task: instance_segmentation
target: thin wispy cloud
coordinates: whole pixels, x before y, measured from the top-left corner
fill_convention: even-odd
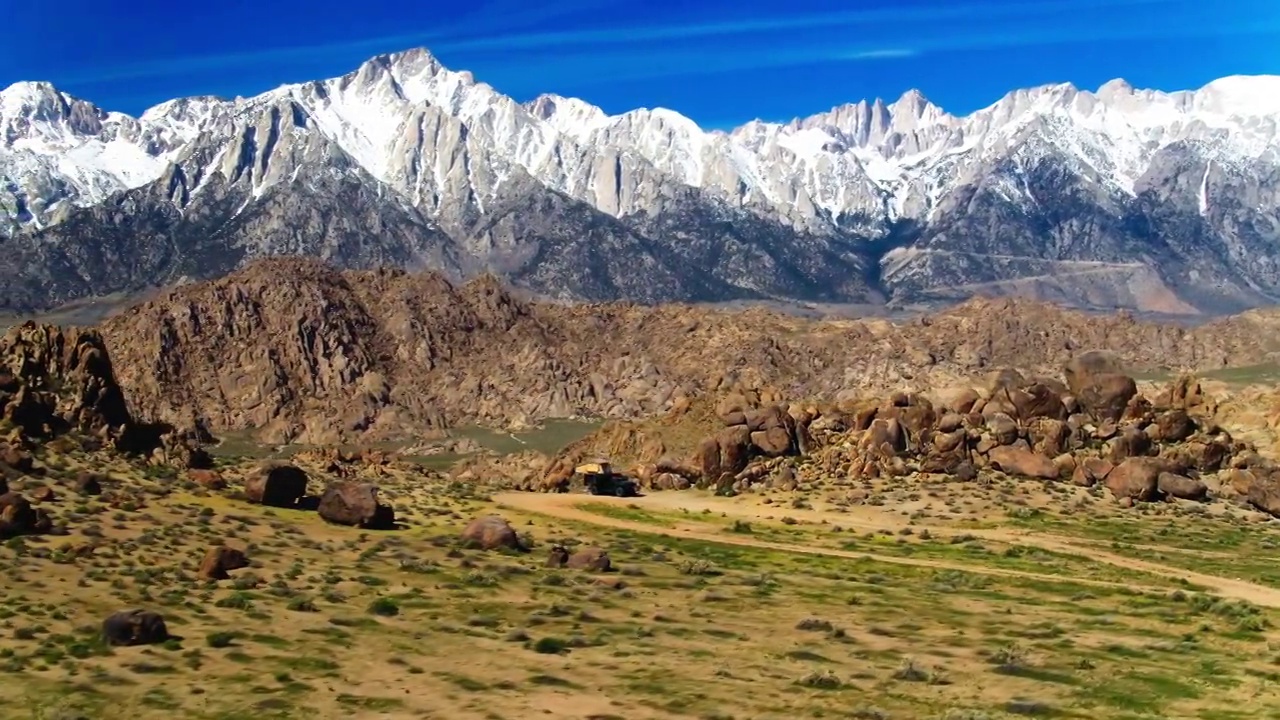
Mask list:
[[[825,64],[897,59],[950,51],[1022,48],[1077,43],[1082,44],[1131,40],[1165,40],[1260,36],[1280,33],[1280,18],[1268,20],[1253,18],[1225,18],[1217,22],[1189,23],[1119,23],[1112,25],[1078,23],[1048,24],[1032,28],[1019,28],[1017,32],[970,30],[963,33],[914,29],[881,34],[877,45],[810,42],[796,47],[772,47],[766,52],[736,53],[708,53],[695,49],[665,49],[659,53],[622,48],[604,53],[594,52],[564,53],[520,60],[524,74],[534,77],[562,77],[589,63],[593,73],[579,76],[574,85],[582,87],[626,81],[688,77]]]
[[[464,54],[473,52],[554,50],[572,52],[574,48],[600,46],[600,56],[637,56],[625,46],[773,34],[782,45],[796,41],[786,36],[802,31],[853,33],[863,30],[883,33],[896,27],[928,25],[943,26],[964,21],[1034,20],[1055,13],[1095,9],[1154,8],[1170,5],[1178,0],[1043,0],[1016,3],[958,2],[927,6],[910,6],[714,21],[585,28],[546,32],[511,32],[556,19],[578,17],[604,5],[606,0],[567,0],[534,5],[516,0],[496,0],[482,6],[460,22],[422,31],[315,44],[158,59],[103,68],[61,79],[65,82],[92,84],[129,79],[167,77],[209,71],[252,67],[273,62],[320,60],[342,54],[371,54],[421,45],[441,54]],[[791,52],[772,48],[758,53],[762,67],[821,61],[835,54],[840,60],[871,60],[910,56],[919,51],[896,40],[865,49]],[[655,47],[640,54],[641,62],[649,63]],[[735,70],[742,65],[730,62]]]
[[[596,72],[578,78],[575,84],[581,87],[623,81],[684,77],[823,64],[876,61],[955,51],[1012,49],[1071,44],[1086,45],[1115,41],[1187,40],[1258,37],[1280,34],[1280,11],[1263,14],[1223,13],[1205,5],[1163,0],[1104,1],[1086,2],[1018,4],[1018,11],[1035,13],[1014,18],[1009,6],[952,6],[949,15],[928,14],[930,21],[918,23],[893,23],[877,29],[874,42],[804,41],[791,44],[779,43],[758,52],[707,53],[695,48],[650,50],[622,46],[607,52],[588,52],[550,55],[522,60],[522,68],[531,75],[563,76],[587,61]],[[997,21],[1005,10],[1004,22]],[[985,15],[979,9],[994,11]]]
[[[609,0],[564,0],[534,4],[520,0],[491,0],[478,6],[464,19],[424,31],[303,45],[257,48],[246,51],[169,57],[97,68],[89,72],[63,77],[60,82],[90,84],[130,79],[170,77],[208,71],[253,67],[274,62],[303,61],[322,59],[340,54],[377,53],[423,45],[435,46],[460,37],[507,32],[592,11],[607,4]]]

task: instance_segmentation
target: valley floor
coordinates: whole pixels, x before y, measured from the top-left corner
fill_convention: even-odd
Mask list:
[[[61,497],[43,504],[72,530],[68,537],[25,537],[0,546],[5,577],[0,612],[0,683],[13,717],[51,719],[248,718],[951,718],[1261,718],[1280,714],[1280,573],[1270,560],[1280,542],[1275,527],[1227,506],[1145,505],[1124,511],[1081,490],[1010,480],[970,483],[900,483],[870,492],[837,487],[724,498],[694,491],[657,493],[640,498],[486,492],[421,471],[379,468],[373,478],[396,509],[401,529],[376,533],[326,524],[313,512],[265,508],[121,462],[108,467],[113,490],[101,496],[77,496],[68,480],[98,459],[44,454],[45,480]],[[105,615],[133,606],[162,612],[175,638],[163,645],[107,648],[96,638]],[[457,538],[469,520],[494,512],[509,520],[533,547],[529,553],[468,550]],[[605,548],[616,571],[597,574],[544,566],[553,544]],[[195,576],[206,549],[223,544],[245,550],[253,564],[217,584]],[[222,470],[236,488],[239,469],[228,461]]]

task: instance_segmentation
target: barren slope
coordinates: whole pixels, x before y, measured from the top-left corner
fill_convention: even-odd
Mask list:
[[[1043,303],[975,299],[944,312],[897,324],[884,320],[810,320],[759,309],[731,312],[681,305],[647,307],[624,303],[575,305],[529,303],[513,297],[489,276],[455,287],[436,274],[395,271],[339,271],[313,261],[273,258],[216,281],[183,287],[116,316],[102,326],[122,384],[136,411],[184,426],[199,418],[215,432],[258,428],[265,440],[323,442],[344,438],[388,438],[467,423],[516,425],[556,417],[587,416],[622,418],[664,412],[681,400],[727,384],[773,387],[789,398],[940,385],[1002,365],[1055,371],[1070,355],[1083,349],[1106,348],[1120,353],[1136,369],[1202,369],[1266,362],[1277,355],[1272,339],[1280,315],[1258,310],[1193,329],[1140,322],[1128,315],[1100,316],[1064,311]]]

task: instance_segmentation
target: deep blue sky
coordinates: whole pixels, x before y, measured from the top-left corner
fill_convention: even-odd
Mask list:
[[[1280,73],[1280,0],[865,0],[845,3],[810,0],[631,0],[478,0],[474,3],[394,0],[221,0],[191,3],[168,0],[62,0],[56,3],[14,1],[5,10],[5,39],[0,45],[0,88],[18,80],[46,80],[110,109],[134,113],[170,97],[198,94],[251,95],[285,83],[341,75],[377,53],[424,45],[451,68],[472,70],[478,78],[523,101],[545,91],[581,97],[612,112],[655,105],[677,109],[708,127],[727,127],[755,118],[783,120],[864,98],[894,99],[913,87],[952,112],[965,113],[989,104],[1014,87],[1068,81],[1089,89],[1120,75],[1138,86],[1169,90],[1195,88],[1220,75]]]

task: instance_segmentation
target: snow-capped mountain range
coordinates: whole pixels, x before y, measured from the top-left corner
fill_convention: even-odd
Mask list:
[[[19,82],[0,92],[0,246],[12,288],[0,287],[0,308],[35,309],[82,297],[225,273],[254,255],[312,253],[349,266],[432,266],[460,276],[488,269],[537,293],[563,299],[716,300],[759,297],[838,302],[947,300],[975,293],[1030,294],[1072,304],[1173,312],[1224,311],[1273,302],[1280,294],[1280,77],[1227,77],[1194,91],[1162,93],[1111,81],[1092,93],[1063,84],[1015,91],[968,117],[950,115],[913,90],[892,103],[864,101],[784,124],[755,121],[730,131],[706,131],[675,111],[647,108],[612,116],[582,100],[546,95],[521,104],[420,50],[375,57],[344,77],[285,86],[249,99],[184,98],[157,105],[136,118],[106,111],[40,82]]]

